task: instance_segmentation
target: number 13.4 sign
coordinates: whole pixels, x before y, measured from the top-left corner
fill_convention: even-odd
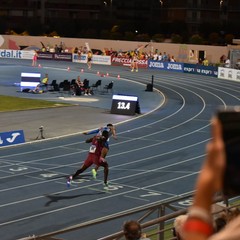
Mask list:
[[[139,106],[138,97],[134,96],[122,95],[113,95],[112,100],[112,102],[111,113],[118,114],[129,115],[133,115],[136,113],[140,113],[138,109],[139,109]]]

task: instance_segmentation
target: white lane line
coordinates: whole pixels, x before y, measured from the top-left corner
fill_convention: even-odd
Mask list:
[[[164,166],[163,167],[155,168],[152,170],[147,170],[143,172],[137,173],[122,177],[110,180],[113,182],[114,182],[125,179],[134,177],[136,176],[145,175],[152,172],[157,172],[162,169],[167,168],[171,166],[174,166],[179,165],[183,163],[191,161],[195,161],[196,158],[192,158],[179,162]],[[138,189],[145,189],[149,187],[155,186],[159,184],[171,182],[175,180],[176,179],[177,180],[186,177],[194,175],[198,173],[199,172],[195,172],[186,175],[182,177],[175,178],[171,178],[171,179],[155,185],[149,185],[143,188],[136,187],[128,185],[122,185],[125,186]],[[5,207],[9,205],[18,204],[24,202],[30,201],[38,199],[45,197],[46,196],[40,195],[33,198],[26,199],[19,201],[17,201],[12,203],[4,204],[3,206]],[[45,183],[51,181],[58,181],[55,179],[51,180],[49,180],[38,183],[30,184],[28,186],[36,185]],[[67,190],[59,192],[55,193],[51,193],[54,194],[58,194],[67,192],[70,190]],[[20,186],[15,188],[13,189],[17,189],[23,187],[23,186]],[[1,190],[0,192],[8,191],[8,189],[4,189],[6,190]],[[84,186],[83,188],[88,188],[89,186]],[[97,185],[95,184],[91,185],[90,186],[90,187],[93,186]],[[2,206],[3,205],[0,205],[0,209]],[[130,163],[128,164],[132,164],[134,163]],[[127,164],[123,164],[121,165],[125,165]],[[81,189],[81,188],[77,188],[77,189]],[[112,196],[115,197],[115,195]],[[25,187],[26,187],[26,185],[24,186]],[[72,191],[75,189],[71,190]]]
[[[99,199],[96,199],[85,202],[76,204],[75,204],[61,208],[55,209],[56,210],[47,211],[37,214],[28,216],[26,217],[16,219],[11,221],[7,221],[3,223],[0,223],[0,226],[3,226],[8,225],[14,223],[20,222],[26,220],[28,220],[43,216],[59,212],[64,211],[68,209],[75,208],[81,206],[98,201],[99,201]],[[136,191],[135,188],[134,190],[130,190],[126,192],[122,193],[115,194],[115,198],[117,196],[120,196],[124,194],[129,193]],[[101,200],[105,200],[109,198],[112,198],[112,196],[105,196],[107,197],[102,197]]]
[[[141,201],[151,202],[149,201],[151,200],[142,198],[130,196],[128,195],[124,195],[124,197],[133,199]]]

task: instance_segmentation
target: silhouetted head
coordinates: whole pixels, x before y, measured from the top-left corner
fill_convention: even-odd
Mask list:
[[[104,130],[102,133],[102,136],[106,139],[110,138],[109,137],[109,135],[108,131]]]
[[[141,238],[141,226],[137,221],[131,220],[132,221],[128,221],[124,223],[123,229],[126,240],[137,240]]]

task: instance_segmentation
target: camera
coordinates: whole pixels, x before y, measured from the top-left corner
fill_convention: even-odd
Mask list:
[[[39,130],[43,130],[43,126],[41,126],[40,125]]]
[[[240,107],[229,107],[224,110],[219,110],[217,116],[221,123],[222,127],[223,138],[225,147],[226,161],[226,165],[223,182],[223,193],[228,197],[232,197],[240,194]]]

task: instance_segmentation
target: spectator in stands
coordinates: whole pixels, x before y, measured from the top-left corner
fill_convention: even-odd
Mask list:
[[[164,62],[168,61],[168,57],[166,52],[164,52],[162,58],[162,59]]]
[[[83,86],[83,82],[81,81],[80,76],[78,76],[76,81],[75,84],[74,88],[75,90],[75,95],[79,96],[80,95],[81,95],[83,90],[84,90]]]
[[[200,57],[198,60],[198,64],[202,65],[203,63],[202,59]]]
[[[176,60],[174,56],[171,56],[170,58],[170,62],[176,62]]]
[[[227,216],[223,216],[216,218],[214,222],[214,232],[216,233],[223,229],[225,226],[227,222],[226,217]]]
[[[225,61],[224,62],[224,67],[229,68],[231,67],[230,59],[226,57]]]
[[[89,84],[89,80],[85,79],[84,78],[83,84],[84,94],[85,96],[90,95],[91,95],[91,90]]]
[[[47,91],[49,79],[48,76],[48,74],[45,74],[45,76],[42,80],[42,82],[41,80],[42,86],[44,91]]]
[[[157,61],[158,59],[158,53],[156,51],[153,56],[153,60]]]
[[[177,240],[183,240],[183,236],[182,232],[183,226],[187,218],[187,215],[181,215],[177,217],[176,217],[174,221],[173,228],[173,236],[176,237]]]
[[[78,52],[78,47],[76,47],[73,49],[73,53],[77,54]]]
[[[228,210],[227,214],[226,221],[229,222],[239,216],[240,212],[239,208],[238,208],[234,207],[236,208],[232,208]]]
[[[78,49],[78,53],[77,51],[78,56],[78,60],[81,60],[82,51],[82,47],[81,45]]]
[[[204,58],[203,62],[202,60],[202,65],[207,66],[209,65],[209,62],[207,58]]]
[[[162,61],[163,59],[162,53],[160,52],[158,56],[158,61]]]
[[[196,186],[196,190],[195,195],[193,200],[193,204],[190,208],[188,212],[188,217],[183,227],[184,240],[240,240],[240,216],[229,222],[222,230],[217,233],[213,234],[213,229],[211,209],[212,201],[215,193],[222,190],[223,184],[223,177],[225,169],[226,162],[225,155],[225,150],[224,143],[222,137],[222,131],[220,122],[215,117],[212,122],[212,138],[208,144],[206,149],[207,151],[206,158],[199,174]]]
[[[58,47],[56,43],[54,49],[55,53],[58,53],[59,52],[59,48]]]
[[[136,221],[132,220],[125,222],[123,226],[124,235],[126,240],[151,240],[148,238],[146,238],[146,234],[142,233],[141,225]]]

